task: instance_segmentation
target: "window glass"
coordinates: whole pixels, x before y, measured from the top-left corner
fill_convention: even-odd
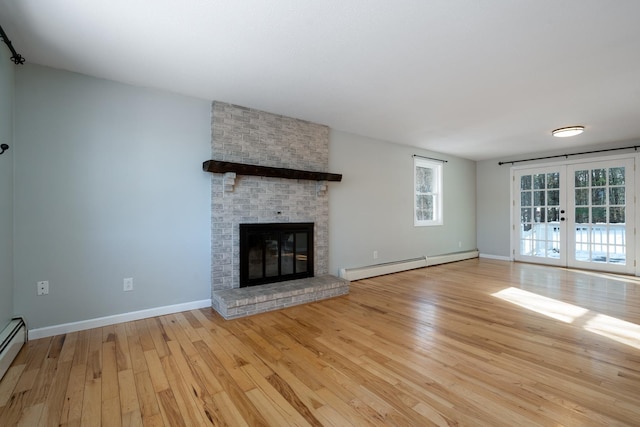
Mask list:
[[[443,167],[441,162],[433,161],[414,157],[414,226],[421,226],[442,225],[443,221],[442,214],[442,179]]]

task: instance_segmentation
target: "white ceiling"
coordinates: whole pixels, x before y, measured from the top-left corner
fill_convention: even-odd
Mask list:
[[[271,0],[0,0],[0,22],[18,51],[30,62],[131,84],[162,89],[206,99],[218,100],[321,123],[339,130],[477,160],[512,156],[563,148],[573,152],[589,145],[640,139],[640,0],[629,0]],[[559,140],[550,136],[551,129],[578,124],[587,126],[584,135]]]

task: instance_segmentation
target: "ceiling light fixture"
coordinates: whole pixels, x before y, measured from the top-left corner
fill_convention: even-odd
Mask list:
[[[584,130],[584,126],[572,126],[570,127],[565,127],[553,130],[551,134],[555,137],[569,137],[581,134]]]

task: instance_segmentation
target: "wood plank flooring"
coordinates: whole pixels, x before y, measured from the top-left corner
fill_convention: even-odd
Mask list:
[[[640,425],[640,282],[638,278],[480,259],[476,259],[353,282],[350,295],[228,322],[209,309],[190,311],[31,341],[25,346],[0,383],[0,426],[54,426],[223,426],[429,426],[467,425],[472,426],[607,426]]]

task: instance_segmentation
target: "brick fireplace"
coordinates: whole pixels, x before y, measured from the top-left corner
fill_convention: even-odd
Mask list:
[[[212,305],[226,319],[348,293],[348,282],[328,275],[328,184],[323,180],[293,179],[244,175],[233,172],[211,174],[212,202]],[[328,171],[329,128],[322,125],[215,101],[212,105],[212,160],[265,167],[324,172]],[[314,258],[312,278],[240,289],[240,224],[256,224],[260,223],[314,223],[313,247]],[[255,297],[256,305],[239,309],[238,301],[246,300],[249,293]]]

